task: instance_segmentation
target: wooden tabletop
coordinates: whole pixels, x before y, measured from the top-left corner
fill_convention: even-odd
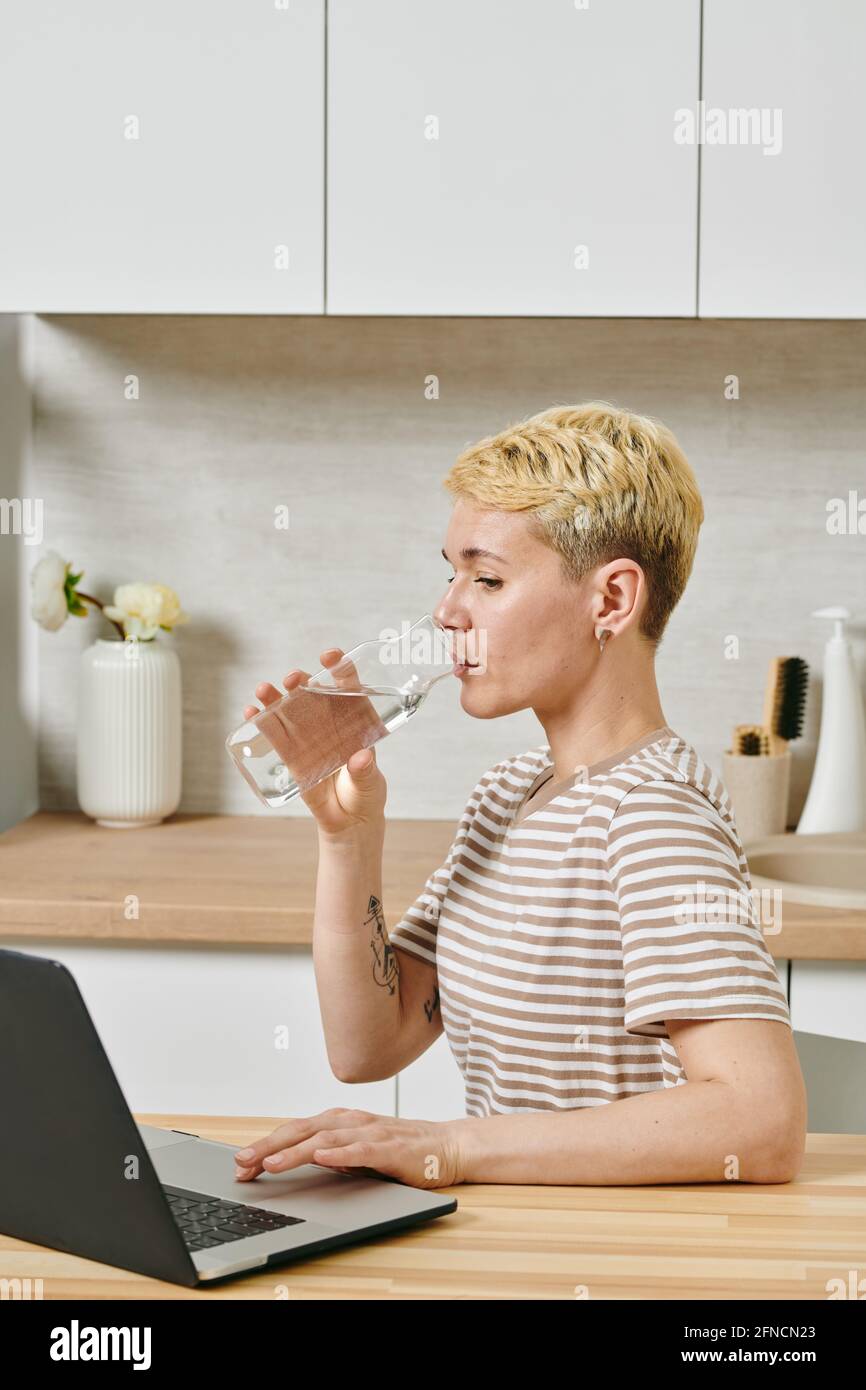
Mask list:
[[[207,1288],[187,1289],[0,1235],[0,1277],[42,1279],[43,1299],[469,1299],[734,1299],[827,1300],[829,1280],[841,1280],[850,1293],[851,1270],[861,1279],[866,1265],[866,1136],[809,1134],[804,1168],[795,1183],[761,1186],[745,1183],[636,1187],[569,1187],[505,1185],[462,1185],[442,1191],[457,1198],[458,1210],[411,1230]],[[138,1122],[179,1129],[237,1145],[267,1135],[283,1118],[239,1118],[136,1114]]]
[[[308,945],[312,942],[317,852],[316,824],[311,816],[262,816],[174,815],[158,826],[131,830],[103,828],[79,812],[38,812],[0,835],[0,936],[143,942],[254,945]],[[420,894],[431,872],[443,863],[456,831],[454,822],[437,820],[392,820],[387,823],[383,867],[383,894],[387,926],[394,926]],[[765,933],[767,947],[777,959],[866,960],[866,912],[784,903],[781,931]]]

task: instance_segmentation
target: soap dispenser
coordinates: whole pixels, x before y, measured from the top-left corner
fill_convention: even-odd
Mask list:
[[[800,833],[823,833],[860,831],[866,829],[866,716],[851,644],[845,633],[845,624],[851,615],[844,607],[830,607],[814,611],[813,616],[831,619],[835,626],[825,648],[823,702],[816,761],[807,798],[796,831]]]

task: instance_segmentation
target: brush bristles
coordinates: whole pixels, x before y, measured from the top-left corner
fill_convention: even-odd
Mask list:
[[[808,664],[799,657],[781,659],[774,696],[772,731],[779,738],[789,741],[800,738],[803,728],[808,680]]]
[[[733,752],[742,756],[767,756],[769,752],[769,741],[767,731],[759,725],[745,725],[736,727]]]

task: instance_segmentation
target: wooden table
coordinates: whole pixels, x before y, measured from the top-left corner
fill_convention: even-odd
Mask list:
[[[458,1210],[403,1233],[243,1277],[218,1287],[189,1290],[0,1235],[0,1277],[43,1279],[43,1299],[226,1299],[231,1300],[404,1299],[733,1299],[827,1300],[829,1281],[863,1277],[866,1266],[866,1136],[810,1134],[803,1168],[795,1183],[761,1186],[745,1183],[639,1187],[569,1187],[465,1184],[448,1190],[458,1200]],[[268,1134],[282,1118],[238,1118],[137,1114],[138,1122],[184,1130],[236,1145]]]

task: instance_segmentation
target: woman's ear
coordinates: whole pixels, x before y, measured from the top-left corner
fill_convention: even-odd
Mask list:
[[[597,571],[591,606],[591,612],[595,632],[606,629],[613,635],[620,633],[636,612],[645,590],[645,582],[642,569],[638,563],[625,556],[607,563]]]

